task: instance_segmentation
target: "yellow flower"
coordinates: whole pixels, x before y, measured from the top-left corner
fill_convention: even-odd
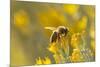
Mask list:
[[[51,64],[51,60],[47,57],[44,58],[46,59],[41,59],[39,56],[39,59],[36,59],[36,64]]]
[[[81,38],[81,34],[79,33],[75,33],[77,34],[73,34],[71,38],[71,46],[74,48],[78,48],[80,43]]]
[[[13,23],[18,30],[24,35],[28,36],[32,34],[31,33],[29,25],[30,22],[29,17],[26,11],[22,10],[18,10],[20,11],[15,12],[14,17],[14,22]]]
[[[51,64],[51,60],[47,57],[46,56],[44,61],[43,59],[43,64]]]
[[[68,13],[70,15],[75,15],[78,11],[79,6],[77,5],[73,5],[75,4],[71,5],[73,4],[66,4],[68,5],[64,5],[63,7],[66,13]]]
[[[73,49],[73,52],[71,57],[70,57],[72,62],[79,62],[80,60],[80,50],[78,49]]]
[[[81,31],[86,30],[87,26],[88,19],[87,16],[82,16],[82,18],[76,22],[75,23],[74,27],[73,25],[74,32],[83,32]]]
[[[47,8],[49,9],[44,12],[41,12],[37,14],[37,16],[39,19],[40,24],[44,27],[47,26],[53,26],[66,25],[67,21],[68,22],[67,18],[63,15],[62,11],[58,11],[57,9],[49,8]]]
[[[54,43],[50,44],[50,47],[48,49],[49,51],[53,53],[57,53],[59,49],[58,48],[56,43]]]
[[[94,53],[95,51],[95,40],[91,40],[91,48],[93,51]]]
[[[95,39],[95,23],[91,22],[90,31],[89,33],[91,38],[94,39]]]
[[[87,17],[88,16],[83,16],[79,22],[78,21],[78,26],[80,30],[81,31],[86,29],[88,20]]]
[[[36,59],[36,64],[43,64],[42,60],[39,56],[39,59]]]
[[[29,18],[27,14],[24,10],[21,10],[17,12],[14,14],[14,22],[15,26],[20,27],[24,27],[28,24],[29,20]]]

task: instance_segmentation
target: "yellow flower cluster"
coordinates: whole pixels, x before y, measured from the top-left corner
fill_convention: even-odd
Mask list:
[[[66,54],[67,56],[69,52],[67,51],[69,51],[68,42],[64,37],[62,37],[59,42],[53,43],[52,43],[49,45],[48,50],[53,53],[53,57],[54,57],[56,63],[65,63],[66,59]]]
[[[59,49],[56,44],[57,43],[53,43],[51,46],[51,43],[49,48],[46,48],[51,52],[55,54],[56,54]]]
[[[73,52],[71,57],[70,55],[71,62],[77,62],[81,61],[80,58],[81,58],[80,55],[80,50],[78,49],[73,49]]]
[[[51,64],[51,60],[47,57],[44,58],[46,59],[41,59],[40,56],[37,60],[36,58],[36,64]]]
[[[91,50],[90,48],[86,48],[85,45],[84,41],[85,43],[85,37],[86,33],[84,30],[80,33],[76,33],[72,34],[69,36],[66,37],[68,38],[62,37],[61,36],[60,40],[54,43],[50,43],[49,47],[47,48],[52,54],[53,52],[53,57],[55,61],[57,64],[61,63],[74,62],[72,63],[79,62],[90,61],[94,60],[94,55],[92,54],[94,54]],[[50,59],[49,58],[45,58],[45,63],[44,60],[41,59],[41,58],[39,58],[36,63],[37,64],[46,64],[51,63]],[[69,38],[68,37],[70,37],[70,41]],[[71,51],[73,52],[70,52]]]
[[[85,49],[84,44],[83,46],[84,42],[83,44],[84,40],[83,42],[83,36],[85,35],[85,31],[80,32],[82,33],[76,33],[71,36],[71,44],[68,43],[67,39],[63,38],[61,38],[60,42],[50,44],[48,50],[53,53],[53,58],[54,58],[56,63],[60,63],[73,62],[89,61],[91,60],[92,57],[93,59],[93,55],[90,55],[94,53],[92,52],[91,52],[90,48],[89,50]],[[72,50],[72,51],[71,55],[69,55],[70,50]],[[71,47],[73,48],[70,48]]]
[[[80,43],[80,38],[81,40],[80,35],[81,37],[80,33],[75,33],[77,34],[73,34],[71,38],[71,46],[74,48],[78,48],[78,47]]]

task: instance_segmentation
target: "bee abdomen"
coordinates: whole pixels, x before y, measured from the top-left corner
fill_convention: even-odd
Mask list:
[[[53,32],[50,38],[50,43],[53,43],[57,41],[58,33],[57,32]]]

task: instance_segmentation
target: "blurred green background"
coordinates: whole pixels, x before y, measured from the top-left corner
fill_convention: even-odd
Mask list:
[[[10,55],[11,63],[10,63],[13,67],[13,65],[17,66],[22,65],[31,65],[35,64],[36,58],[40,57],[44,58],[44,56],[48,56],[52,61],[52,63],[56,63],[55,62],[52,56],[52,53],[47,50],[47,48],[49,44],[49,38],[52,32],[48,30],[45,30],[44,27],[53,27],[64,26],[69,28],[70,32],[74,34],[75,33],[85,31],[87,36],[86,41],[87,47],[91,48],[91,49],[95,50],[95,6],[93,5],[87,5],[69,4],[64,4],[50,3],[34,2],[30,2],[16,1],[11,4],[11,38],[11,57]]]

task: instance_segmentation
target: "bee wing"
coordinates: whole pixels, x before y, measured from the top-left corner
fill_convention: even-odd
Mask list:
[[[56,29],[55,27],[43,27],[46,29],[52,30],[52,31]]]
[[[53,32],[50,38],[50,43],[56,42],[57,40],[58,33],[57,32]]]

